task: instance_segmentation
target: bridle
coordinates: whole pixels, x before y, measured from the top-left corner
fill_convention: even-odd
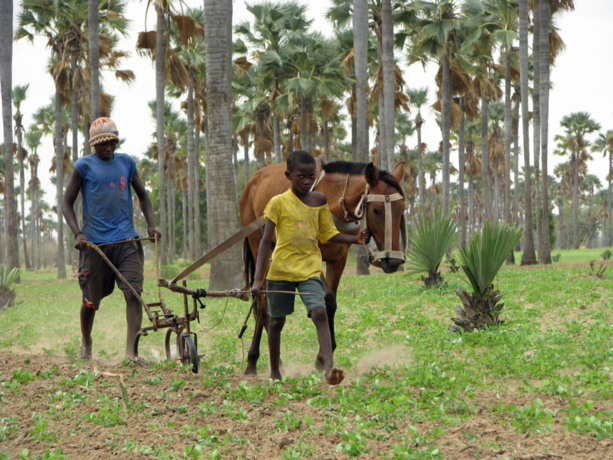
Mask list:
[[[368,204],[374,202],[384,203],[385,226],[384,239],[384,247],[382,251],[372,251],[369,247],[369,259],[372,266],[381,267],[381,263],[383,258],[394,259],[400,259],[404,263],[406,257],[405,253],[407,239],[404,212],[401,218],[401,236],[402,250],[398,251],[392,249],[392,211],[391,206],[394,201],[404,200],[403,194],[396,192],[388,195],[378,194],[371,194],[369,185],[367,183],[364,191],[353,213],[350,213],[345,204],[345,196],[349,180],[349,175],[348,173],[342,196],[339,199],[339,204],[344,213],[344,217],[346,221],[351,221],[362,220],[361,224],[362,228],[367,228]]]

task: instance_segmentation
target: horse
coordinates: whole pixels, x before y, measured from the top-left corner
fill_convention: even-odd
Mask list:
[[[369,230],[379,252],[369,254],[370,264],[379,267],[386,273],[395,273],[405,260],[402,237],[406,240],[406,227],[404,219],[404,196],[400,182],[404,174],[404,163],[397,164],[392,173],[376,168],[373,164],[340,161],[323,164],[317,158],[317,178],[312,189],[325,194],[337,229],[345,234],[358,234],[360,227],[359,219]],[[239,201],[239,208],[242,224],[246,226],[261,216],[270,199],[290,188],[290,181],[285,178],[286,163],[279,163],[259,169],[247,183]],[[323,260],[326,264],[326,273],[321,275],[325,288],[325,306],[329,322],[333,350],[336,349],[334,318],[337,307],[336,294],[346,264],[350,244],[325,243],[320,245]],[[254,306],[256,323],[251,345],[248,352],[245,374],[255,375],[263,328],[268,328],[267,300],[263,296],[259,308]],[[245,277],[248,287],[252,284],[262,232],[256,231],[244,240]],[[319,351],[315,364],[320,371],[323,367],[323,358]]]

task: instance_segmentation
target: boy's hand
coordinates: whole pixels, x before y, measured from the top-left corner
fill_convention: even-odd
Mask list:
[[[251,293],[253,298],[260,298],[262,294],[261,290],[262,284],[262,282],[254,281],[251,289]]]
[[[367,229],[362,230],[358,235],[358,244],[363,245],[365,245],[369,243],[371,236],[371,232]]]

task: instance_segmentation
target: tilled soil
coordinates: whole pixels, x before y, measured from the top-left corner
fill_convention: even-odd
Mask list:
[[[247,377],[239,373],[211,373],[204,369],[197,375],[181,368],[155,365],[146,368],[135,364],[70,361],[61,358],[27,354],[5,354],[0,357],[0,458],[15,458],[27,448],[28,458],[62,458],[76,459],[95,458],[216,458],[277,459],[290,454],[293,449],[313,458],[348,458],[348,454],[337,451],[343,436],[336,430],[326,429],[327,420],[336,407],[332,404],[327,411],[309,404],[310,397],[297,394],[281,403],[279,391],[272,391],[260,398],[246,396],[238,400],[228,395],[242,385],[267,387],[271,385],[265,377]],[[550,432],[540,434],[520,433],[510,424],[501,419],[492,408],[512,404],[523,406],[531,403],[537,396],[476,392],[472,400],[479,404],[469,420],[459,425],[445,425],[442,434],[423,447],[415,443],[415,433],[430,433],[438,424],[432,421],[397,423],[396,430],[405,434],[411,448],[418,451],[427,447],[440,449],[439,458],[458,459],[613,459],[613,439],[598,440],[593,437],[565,431],[561,416],[556,418]],[[368,451],[356,455],[361,458],[394,458],[394,445],[399,441],[382,432],[380,436],[368,436]],[[305,440],[305,424],[290,430],[280,428],[280,420],[288,418],[310,420],[308,436]],[[553,410],[567,409],[569,402],[539,394],[543,407]],[[321,394],[332,398],[337,391],[321,382]],[[343,382],[345,391],[352,391],[352,381]],[[593,410],[613,410],[613,403],[606,407],[598,407]],[[411,395],[418,395],[421,389],[415,388]],[[423,456],[395,458],[429,458]],[[310,447],[304,450],[306,440]]]

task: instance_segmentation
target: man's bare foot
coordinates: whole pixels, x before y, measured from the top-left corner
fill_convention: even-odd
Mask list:
[[[345,374],[343,370],[335,368],[333,368],[330,373],[329,375],[326,375],[326,379],[328,384],[331,385],[336,385],[340,384],[343,380],[345,376]]]

